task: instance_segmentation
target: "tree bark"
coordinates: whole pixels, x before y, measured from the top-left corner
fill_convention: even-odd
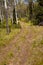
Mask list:
[[[32,18],[32,0],[29,0],[29,20],[33,19]]]
[[[10,31],[8,23],[8,15],[7,4],[6,0],[4,0],[5,4],[5,13],[6,25],[7,33],[8,35]]]
[[[5,8],[5,13],[6,25],[7,34],[9,34],[11,30],[10,29],[8,23],[8,13],[6,9]]]
[[[16,16],[15,12],[15,8],[14,6],[13,15],[13,24],[16,24]]]

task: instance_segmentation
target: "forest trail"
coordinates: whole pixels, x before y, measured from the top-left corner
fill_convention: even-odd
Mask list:
[[[21,26],[22,27],[20,31],[14,38],[10,43],[10,44],[5,47],[0,49],[0,65],[6,65],[4,64],[9,65],[33,65],[34,64],[35,65],[36,62],[38,62],[37,58],[38,59],[42,59],[43,57],[41,54],[37,53],[40,51],[43,55],[43,48],[39,46],[34,48],[33,46],[35,45],[32,43],[37,42],[39,43],[42,39],[43,35],[43,27],[41,26],[29,26],[28,23],[20,22]],[[40,63],[42,61],[40,60],[39,60]],[[39,56],[41,55],[41,57]]]

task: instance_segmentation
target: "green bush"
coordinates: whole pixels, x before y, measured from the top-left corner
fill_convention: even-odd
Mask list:
[[[34,25],[40,24],[39,23],[39,21],[35,19],[34,20],[33,18],[31,23]]]
[[[38,2],[34,4],[33,13],[33,20],[32,18],[33,24],[40,24],[38,23],[43,22],[43,6],[40,5],[39,1],[42,2],[39,0],[38,1]]]
[[[28,18],[26,17],[20,19],[22,20],[20,21],[24,22],[28,22]]]

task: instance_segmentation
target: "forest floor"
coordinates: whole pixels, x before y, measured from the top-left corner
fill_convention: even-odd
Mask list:
[[[0,49],[0,65],[43,65],[43,26],[32,26],[34,25],[30,26],[28,23],[20,22],[21,26],[20,32],[15,36],[14,36],[13,40],[10,41],[9,44],[1,48]]]

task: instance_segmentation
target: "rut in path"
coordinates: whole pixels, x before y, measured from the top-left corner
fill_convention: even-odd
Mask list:
[[[40,39],[40,37],[42,37],[42,35],[43,33],[42,32],[43,32],[43,29],[41,31],[40,30],[38,31],[38,34],[37,31],[36,32],[33,30],[35,27],[34,26],[31,27],[31,26],[25,25],[25,23],[21,23],[22,28],[18,35],[10,42],[10,44],[4,48],[2,48],[0,53],[0,64],[1,64],[1,62],[4,62],[4,60],[6,60],[7,65],[32,65],[33,62],[34,60],[32,60],[33,58],[31,58],[32,57],[33,50],[32,50],[32,43],[34,40],[36,36],[36,38]],[[13,57],[11,58],[8,57],[9,52],[12,52],[13,53]],[[39,29],[37,26],[36,29]],[[40,34],[42,34],[40,35]],[[37,36],[37,35],[39,35]],[[29,59],[30,59],[30,60]],[[29,61],[28,61],[29,60]],[[28,64],[27,64],[28,63]]]

